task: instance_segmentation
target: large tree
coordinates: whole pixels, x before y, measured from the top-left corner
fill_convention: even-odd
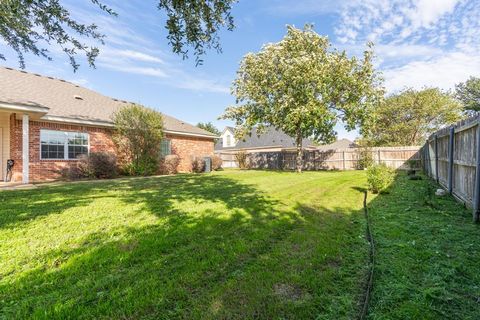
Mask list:
[[[455,99],[449,94],[437,88],[427,88],[422,90],[406,89],[385,99],[384,103],[380,104],[374,113],[375,119],[374,125],[368,130],[363,130],[367,133],[362,140],[364,144],[372,146],[391,146],[422,145],[427,137],[432,133],[443,127],[460,120],[463,114],[463,107],[459,101]]]
[[[104,36],[94,23],[90,24],[83,24],[73,19],[68,9],[57,0],[0,0],[0,38],[11,48],[16,52],[21,68],[25,67],[24,54],[29,53],[51,59],[48,47],[56,43],[67,56],[74,70],[78,69],[77,56],[80,53],[84,54],[90,66],[94,66],[95,59],[99,53],[98,47],[86,45],[85,38],[95,39],[99,44],[103,44]],[[226,27],[229,31],[234,28],[233,18],[230,14],[232,6],[237,0],[158,0],[158,9],[166,14],[165,28],[168,32],[167,39],[174,52],[187,58],[189,48],[193,48],[193,54],[196,58],[197,64],[202,62],[201,58],[207,49],[221,50],[218,34],[219,28]],[[99,0],[88,0],[102,11],[110,15],[117,15],[114,11]],[[0,59],[5,60],[5,55],[0,52]]]
[[[221,134],[221,132],[214,126],[212,122],[204,122],[206,123],[199,122],[196,126],[202,129],[212,133],[218,136],[222,135]]]
[[[267,126],[272,126],[295,138],[297,149],[297,171],[302,172],[302,138],[313,138],[320,142],[329,143],[336,139],[334,127],[340,120],[349,131],[359,126],[363,127],[369,119],[370,111],[383,95],[379,80],[372,65],[373,52],[370,48],[365,52],[363,58],[350,57],[343,51],[332,49],[328,38],[318,35],[309,24],[303,30],[287,25],[287,34],[280,42],[266,45],[257,53],[249,53],[241,61],[236,80],[233,81],[232,93],[236,96],[237,104],[228,108],[221,118],[235,120],[237,127],[236,134],[241,137],[250,132],[253,126],[258,126],[257,132],[261,132]]]
[[[471,112],[480,112],[480,78],[476,77],[470,77],[466,82],[460,83],[456,85],[456,93],[455,91],[456,98],[460,100],[464,105],[466,111]]]

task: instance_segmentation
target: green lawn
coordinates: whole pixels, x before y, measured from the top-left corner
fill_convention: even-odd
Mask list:
[[[203,319],[356,319],[359,313],[368,269],[368,244],[365,239],[365,222],[362,205],[365,176],[364,171],[287,173],[256,171],[226,171],[205,175],[188,175],[75,183],[44,186],[37,189],[0,192],[0,318],[26,318]],[[411,181],[400,175],[388,194],[369,198],[371,220],[377,249],[374,284],[369,312],[369,319],[480,319],[480,229],[471,223],[471,215],[450,197],[436,198],[430,181]]]
[[[37,189],[0,192],[0,318],[129,318],[163,319],[254,318],[272,319],[297,318],[351,319],[357,315],[367,266],[368,246],[364,236],[365,225],[362,213],[362,194],[357,188],[364,186],[364,172],[318,172],[302,174],[252,171],[226,171],[209,175],[189,175],[45,186]]]

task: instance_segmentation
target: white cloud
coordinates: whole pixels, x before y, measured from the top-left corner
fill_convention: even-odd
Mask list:
[[[443,52],[441,48],[431,46],[416,44],[383,44],[375,47],[377,54],[383,58],[403,58],[418,57],[429,58],[436,55],[442,54]]]
[[[120,50],[116,49],[118,50],[112,50],[107,54],[111,57],[112,56],[119,58],[126,58],[132,60],[146,62],[160,63],[160,64],[164,63],[164,61],[158,57],[146,53],[133,50]],[[101,54],[105,55],[105,50]]]
[[[229,94],[230,92],[229,87],[219,82],[204,78],[198,78],[186,77],[181,81],[175,84],[176,87],[195,91],[216,93]]]
[[[441,44],[446,44],[451,30],[456,30],[456,36],[464,36],[473,27],[479,27],[478,14],[480,3],[476,0],[356,0],[348,3],[342,11],[340,22],[335,29],[337,36],[346,39],[351,42],[358,40],[370,40],[381,43],[390,42],[400,42],[404,40],[417,41],[424,39],[435,39]],[[353,33],[356,37],[350,37]]]
[[[442,17],[446,14],[453,12],[454,9],[459,0],[417,0],[416,4],[413,8],[408,11],[407,16],[410,20],[412,24],[415,28],[422,27],[429,27],[433,25]]]
[[[480,38],[478,34],[480,27],[480,1],[476,0],[356,0],[349,3],[342,12],[340,20],[335,29],[337,39],[347,47],[355,48],[361,46],[368,40],[374,41],[376,53],[380,62],[376,65],[383,73],[387,89],[391,92],[407,87],[420,88],[426,86],[435,86],[445,89],[452,89],[456,83],[464,81],[471,75],[480,75]]]
[[[345,5],[352,1],[350,0],[322,1],[317,0],[267,0],[267,10],[270,14],[279,15],[286,15],[290,16],[295,15],[310,15],[314,14],[337,13],[341,11],[344,6]]]
[[[108,68],[108,69],[122,72],[127,73],[142,75],[155,77],[160,78],[167,78],[168,74],[163,70],[158,68],[150,67],[146,67],[127,65],[119,63],[109,63],[99,62],[98,65],[102,67]]]
[[[425,86],[430,86],[439,87],[443,89],[453,89],[456,84],[464,81],[470,76],[480,76],[480,56],[474,56],[461,52],[454,52],[426,61],[413,61],[403,66],[385,70],[383,74],[385,79],[385,85],[388,91],[392,92],[400,90],[406,87],[411,87],[419,89]]]

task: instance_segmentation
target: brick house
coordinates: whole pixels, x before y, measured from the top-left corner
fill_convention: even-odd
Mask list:
[[[67,81],[25,72],[9,68],[0,67],[0,177],[3,181],[6,175],[7,159],[14,159],[13,173],[11,181],[21,181],[25,183],[53,180],[59,177],[59,169],[74,164],[78,156],[92,152],[106,151],[115,153],[115,146],[112,140],[113,124],[111,120],[112,114],[120,108],[131,103],[105,96]],[[161,148],[163,154],[177,154],[180,159],[179,171],[190,172],[192,156],[213,156],[215,135],[211,133],[164,114],[163,113],[165,138]]]

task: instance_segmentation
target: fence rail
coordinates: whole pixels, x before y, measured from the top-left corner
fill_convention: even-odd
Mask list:
[[[362,152],[366,149],[354,148],[347,149],[327,150],[305,150],[303,153],[303,170],[352,170],[359,169]],[[385,147],[371,148],[365,151],[370,153],[372,158],[375,163],[384,163],[390,167],[397,169],[405,169],[409,168],[408,160],[412,160],[419,168],[421,158],[419,153],[420,147],[413,146],[411,147]],[[296,167],[296,152],[293,150],[282,150],[284,151],[266,152],[261,152],[247,151],[248,162],[251,168],[258,169],[289,170],[294,170]],[[235,157],[236,152],[224,152],[216,153],[223,159],[223,167],[227,168],[238,167]]]
[[[431,135],[427,140],[421,151],[423,167],[427,175],[434,179],[451,194],[466,205],[473,209],[473,221],[479,222],[480,194],[480,116],[475,116],[461,121],[450,127],[444,128]]]

